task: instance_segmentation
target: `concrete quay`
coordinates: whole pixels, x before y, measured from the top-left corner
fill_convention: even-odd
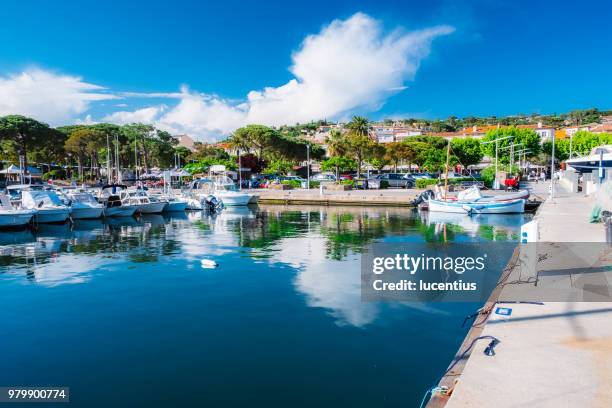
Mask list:
[[[361,190],[339,191],[312,189],[308,190],[304,189],[288,190],[253,189],[248,191],[258,196],[258,202],[264,204],[277,204],[300,205],[304,204],[319,205],[340,205],[363,206],[403,206],[408,207],[412,206],[411,202],[424,190],[410,189]]]
[[[449,395],[435,391],[428,407],[542,407],[612,407],[612,401],[612,248],[605,243],[605,228],[603,224],[592,224],[588,222],[595,200],[580,194],[558,191],[554,200],[547,199],[540,207],[535,217],[539,224],[536,267],[532,268],[521,263],[521,248],[517,249],[506,274],[475,322],[458,352],[450,370],[440,381],[440,385],[454,388]],[[493,337],[498,340],[493,357],[483,353]],[[511,309],[511,315],[500,314],[498,308]]]
[[[337,191],[313,189],[308,190],[304,189],[288,190],[253,189],[247,191],[257,196],[257,202],[263,204],[302,205],[317,205],[332,206],[337,205],[360,206],[389,206],[412,207],[412,201],[425,191],[424,189],[398,189]],[[536,193],[526,205],[526,211],[531,212],[536,210],[540,203],[542,201]],[[505,194],[502,192],[497,192],[494,194]]]

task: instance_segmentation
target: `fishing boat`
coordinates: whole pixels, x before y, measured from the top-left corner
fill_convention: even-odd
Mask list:
[[[70,217],[73,219],[94,219],[101,218],[103,214],[105,206],[98,202],[94,195],[87,191],[82,190],[80,191],[65,191],[64,194],[68,201],[68,205],[70,206]]]
[[[497,202],[510,201],[519,199],[523,199],[527,200],[531,193],[527,190],[520,190],[516,192],[490,196],[483,196],[480,189],[476,186],[473,186],[460,192],[454,197],[449,196],[446,200],[466,201],[470,201],[482,203],[485,202]],[[440,192],[436,198],[440,197],[441,193]]]
[[[21,197],[20,201],[22,209],[37,210],[33,218],[35,223],[59,223],[64,222],[70,217],[70,208],[64,204],[54,190],[45,190],[41,188],[31,186],[26,189],[21,189],[20,192]],[[18,186],[11,186],[6,189],[12,189]]]
[[[126,186],[114,185],[108,185],[103,187],[98,198],[100,202],[104,205],[104,210],[103,212],[105,217],[129,217],[133,215],[139,207],[136,205],[123,204],[119,194],[122,188]]]
[[[30,209],[18,209],[14,208],[10,201],[9,197],[5,194],[0,194],[0,227],[19,227],[27,225],[32,219],[36,212],[36,210]]]
[[[471,215],[478,214],[509,214],[524,213],[526,200],[525,198],[509,198],[502,196],[483,197],[477,187],[470,188],[459,193],[456,197],[452,198],[448,196],[448,178],[446,176],[443,194],[437,189],[435,196],[427,199],[427,207],[430,212],[436,212],[459,213]],[[450,143],[448,143],[447,151],[446,172],[448,175],[450,150]],[[518,191],[517,195],[524,196],[525,192]]]
[[[524,213],[526,199],[518,199],[502,201],[486,201],[482,202],[476,201],[464,201],[452,200],[428,199],[428,210],[431,212],[442,212],[468,214],[503,214]]]

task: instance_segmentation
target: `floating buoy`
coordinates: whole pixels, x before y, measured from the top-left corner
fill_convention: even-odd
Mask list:
[[[218,266],[217,262],[207,259],[202,259],[201,262],[201,266],[205,268],[214,268]]]

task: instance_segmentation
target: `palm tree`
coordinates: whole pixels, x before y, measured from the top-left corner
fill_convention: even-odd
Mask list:
[[[350,149],[357,162],[357,178],[359,178],[362,164],[364,159],[368,154],[369,151],[375,143],[369,138],[369,122],[367,118],[358,116],[354,116],[352,120],[346,125],[349,130],[347,138],[350,146]]]
[[[338,156],[345,156],[347,153],[349,148],[347,139],[345,134],[343,134],[340,130],[336,129],[332,129],[329,133],[325,140],[328,148],[328,154],[333,157]]]

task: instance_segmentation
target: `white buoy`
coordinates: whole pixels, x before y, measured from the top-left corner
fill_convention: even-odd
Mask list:
[[[214,268],[218,266],[217,262],[207,259],[202,259],[201,262],[201,266],[205,268]]]

